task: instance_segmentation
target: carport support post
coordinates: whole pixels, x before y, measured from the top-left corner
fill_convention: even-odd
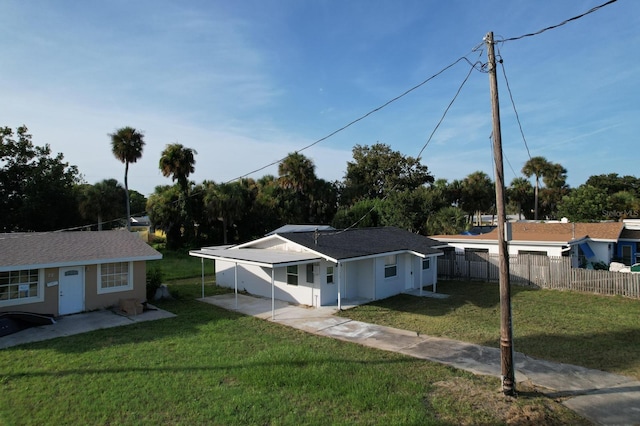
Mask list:
[[[202,297],[204,300],[205,295],[204,290],[204,257],[201,257],[201,274],[202,292]]]
[[[505,395],[516,395],[515,371],[513,361],[512,319],[511,310],[510,282],[508,252],[506,237],[506,215],[504,191],[504,173],[502,149],[498,91],[496,71],[496,62],[494,49],[493,32],[489,32],[485,38],[488,56],[488,71],[490,82],[490,89],[492,104],[493,130],[493,144],[495,164],[495,176],[496,210],[498,217],[498,228],[499,263],[500,269],[499,278],[501,319],[500,324],[500,340],[501,362],[502,390]]]
[[[272,294],[272,320],[275,320],[275,268],[276,267],[272,266],[271,270],[271,274]]]
[[[235,309],[237,312],[238,308],[238,276],[237,271],[238,267],[238,263],[236,261],[234,271],[234,282],[235,302]]]

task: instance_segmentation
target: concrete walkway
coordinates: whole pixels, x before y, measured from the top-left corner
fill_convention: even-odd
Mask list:
[[[370,324],[334,316],[335,308],[307,308],[276,301],[273,313],[271,300],[243,295],[226,294],[204,298],[200,300],[223,308],[254,316],[319,335],[356,343],[366,346],[400,353],[414,357],[445,364],[477,374],[501,377],[500,350],[453,340],[420,335],[413,332]],[[514,359],[516,370],[515,374],[517,382],[529,382],[551,397],[567,397],[563,404],[596,424],[609,425],[629,425],[640,424],[640,381],[627,377],[567,364],[556,363],[537,359],[515,352]]]
[[[0,349],[8,348],[13,346],[83,333],[99,329],[108,328],[161,319],[175,317],[174,314],[154,307],[155,310],[144,311],[142,314],[129,316],[117,313],[110,310],[102,310],[83,313],[61,317],[55,324],[49,325],[32,327],[6,336],[0,337]]]

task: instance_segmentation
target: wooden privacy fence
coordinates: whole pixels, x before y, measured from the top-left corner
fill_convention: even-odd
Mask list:
[[[633,298],[640,298],[640,274],[576,268],[572,268],[570,257],[551,257],[528,254],[522,254],[509,257],[510,280],[512,284],[553,289],[570,290],[608,295],[620,295]],[[499,282],[499,255],[483,253],[448,253],[443,256],[438,257],[438,278],[443,280],[452,279],[481,280],[491,282]]]

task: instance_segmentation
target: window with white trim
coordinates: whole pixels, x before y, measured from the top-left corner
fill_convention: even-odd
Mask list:
[[[297,286],[298,284],[298,267],[299,266],[296,265],[292,266],[287,266],[287,284],[289,285],[293,285]]]
[[[422,261],[422,268],[423,270],[427,270],[430,269],[430,258],[424,258]]]
[[[21,270],[0,272],[0,306],[5,306],[37,302],[43,300],[44,291],[43,286],[43,273],[37,269],[30,269],[28,270]]]
[[[334,267],[332,266],[328,266],[326,270],[326,280],[327,284],[333,284],[334,282]]]
[[[114,263],[108,263],[99,265],[98,270],[98,286],[97,290],[98,294],[124,291],[133,290],[133,281],[132,277],[133,269],[131,262],[116,262]]]
[[[397,274],[397,255],[387,255],[389,256],[385,256],[385,269],[384,274],[385,278],[395,277]]]

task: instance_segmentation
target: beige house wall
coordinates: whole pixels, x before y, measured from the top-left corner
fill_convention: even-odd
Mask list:
[[[119,305],[120,299],[126,299],[133,298],[139,301],[146,300],[146,261],[133,262],[133,290],[102,294],[98,294],[97,289],[97,265],[89,265],[84,267],[84,307],[85,311],[97,310]],[[44,274],[44,282],[43,286],[44,294],[44,301],[0,307],[0,312],[24,311],[41,314],[58,315],[58,292],[59,268],[46,268]]]

